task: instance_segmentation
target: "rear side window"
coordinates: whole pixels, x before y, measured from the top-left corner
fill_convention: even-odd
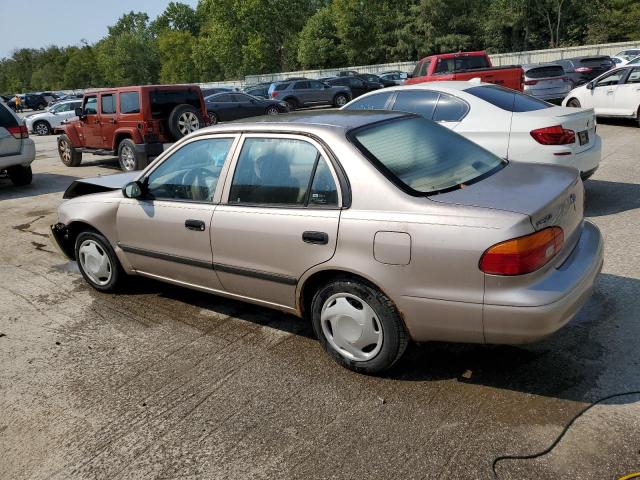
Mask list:
[[[418,91],[406,91],[398,93],[393,106],[393,110],[415,113],[422,116],[427,119],[431,120],[437,104],[440,94],[438,92],[427,90],[420,90]]]
[[[534,68],[527,70],[525,74],[528,78],[535,79],[555,77],[560,77],[564,75],[564,69],[560,66],[546,66],[542,67]]]
[[[552,104],[537,99],[520,93],[516,91],[493,85],[484,85],[470,88],[465,91],[497,107],[510,112],[525,112],[539,110],[552,107]]]
[[[282,83],[284,84],[279,84],[275,86],[274,90],[277,91],[282,91],[286,89],[287,89],[290,84],[288,83]]]
[[[5,105],[0,104],[0,127],[6,128],[13,127],[17,126],[18,124],[16,119]]]
[[[168,117],[175,106],[182,104],[188,104],[200,110],[200,103],[199,88],[197,93],[195,90],[158,90],[149,92],[152,117],[157,118],[163,118]]]
[[[626,83],[631,84],[635,84],[640,83],[640,68],[634,68],[629,75],[629,76],[626,81]]]
[[[398,187],[413,195],[426,195],[451,190],[477,181],[495,172],[505,164],[501,159],[467,139],[438,124],[419,117],[406,117],[392,121],[374,124],[350,131],[347,135],[369,160]]]
[[[138,92],[123,92],[119,94],[120,104],[120,113],[125,114],[140,113],[140,100]]]
[[[393,93],[378,93],[380,94],[375,94],[362,97],[351,103],[344,110],[379,110],[384,109],[386,105],[392,94]]]
[[[463,56],[459,57],[446,59],[439,59],[437,65],[435,73],[438,74],[445,74],[455,72],[462,70],[476,69],[489,68],[489,62],[485,56]]]
[[[115,103],[115,99],[113,94],[107,95],[101,95],[101,113],[106,114],[112,114],[116,112]]]
[[[459,122],[465,117],[469,109],[468,105],[463,101],[451,95],[441,93],[439,98],[433,118],[433,120],[437,122],[441,121],[448,122]]]
[[[325,161],[315,147],[306,141],[292,139],[270,138],[249,138],[244,143],[236,167],[229,197],[229,203],[239,204],[305,206],[310,205],[319,205],[328,206],[337,204],[337,190],[327,167],[320,164]]]

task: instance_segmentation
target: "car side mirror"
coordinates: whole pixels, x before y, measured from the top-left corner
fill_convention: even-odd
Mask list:
[[[122,190],[124,197],[134,199],[138,199],[142,197],[144,191],[143,184],[138,181],[134,181],[125,185]]]
[[[590,90],[592,90],[594,87],[594,83],[592,82],[590,82],[586,84],[586,88]]]
[[[85,115],[82,107],[76,107],[75,110],[75,115],[79,117],[79,118],[83,118],[87,115]]]

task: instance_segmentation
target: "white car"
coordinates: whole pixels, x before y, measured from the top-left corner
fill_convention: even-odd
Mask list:
[[[25,122],[29,131],[38,135],[48,135],[53,133],[54,128],[59,126],[64,121],[75,116],[75,108],[81,106],[82,100],[78,99],[79,100],[62,101],[48,108],[43,112],[31,115],[26,118]]]
[[[31,164],[35,158],[35,145],[32,139],[30,139],[24,121],[20,118],[4,103],[0,101],[0,173],[5,172],[14,185],[19,186],[31,184],[32,178],[32,173]]]
[[[521,161],[577,167],[584,179],[592,175],[600,163],[602,146],[600,137],[596,133],[595,113],[591,110],[574,110],[554,105],[518,92],[492,84],[482,83],[473,80],[468,82],[457,81],[433,82],[397,87],[392,87],[368,93],[353,100],[342,108],[346,110],[369,109],[387,109],[413,112],[440,123],[471,140],[502,158]]]
[[[617,117],[623,117],[635,119],[640,127],[640,65],[628,65],[608,72],[596,78],[590,82],[571,91],[563,101],[562,104],[569,107],[579,107],[593,109],[598,116]]]
[[[614,63],[615,67],[618,67],[626,65],[629,61],[629,59],[621,57],[615,56],[613,57],[611,57],[612,62]]]
[[[628,61],[635,57],[640,56],[640,48],[635,48],[631,49],[628,49],[617,53],[615,56],[623,59],[627,61]]]

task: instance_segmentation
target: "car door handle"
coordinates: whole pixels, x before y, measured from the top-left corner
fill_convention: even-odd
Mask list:
[[[324,232],[310,231],[305,231],[302,235],[302,239],[305,243],[318,244],[323,245],[328,244],[329,239],[328,234]]]
[[[197,220],[189,219],[185,221],[185,228],[190,230],[199,231],[204,231],[205,229],[205,224],[203,221]]]

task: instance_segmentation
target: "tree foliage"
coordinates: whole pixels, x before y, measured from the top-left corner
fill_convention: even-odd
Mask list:
[[[300,68],[318,68],[413,60],[432,53],[470,49],[485,49],[493,53],[616,41],[640,40],[640,1],[634,0],[418,0],[200,0],[195,10],[185,3],[172,1],[160,15],[151,21],[145,12],[127,12],[113,25],[108,27],[108,34],[93,45],[83,41],[78,45],[66,47],[53,46],[37,49],[18,48],[9,58],[0,59],[0,91],[7,93],[163,82],[177,83],[199,81],[204,82],[240,78],[245,75],[294,70]]]

